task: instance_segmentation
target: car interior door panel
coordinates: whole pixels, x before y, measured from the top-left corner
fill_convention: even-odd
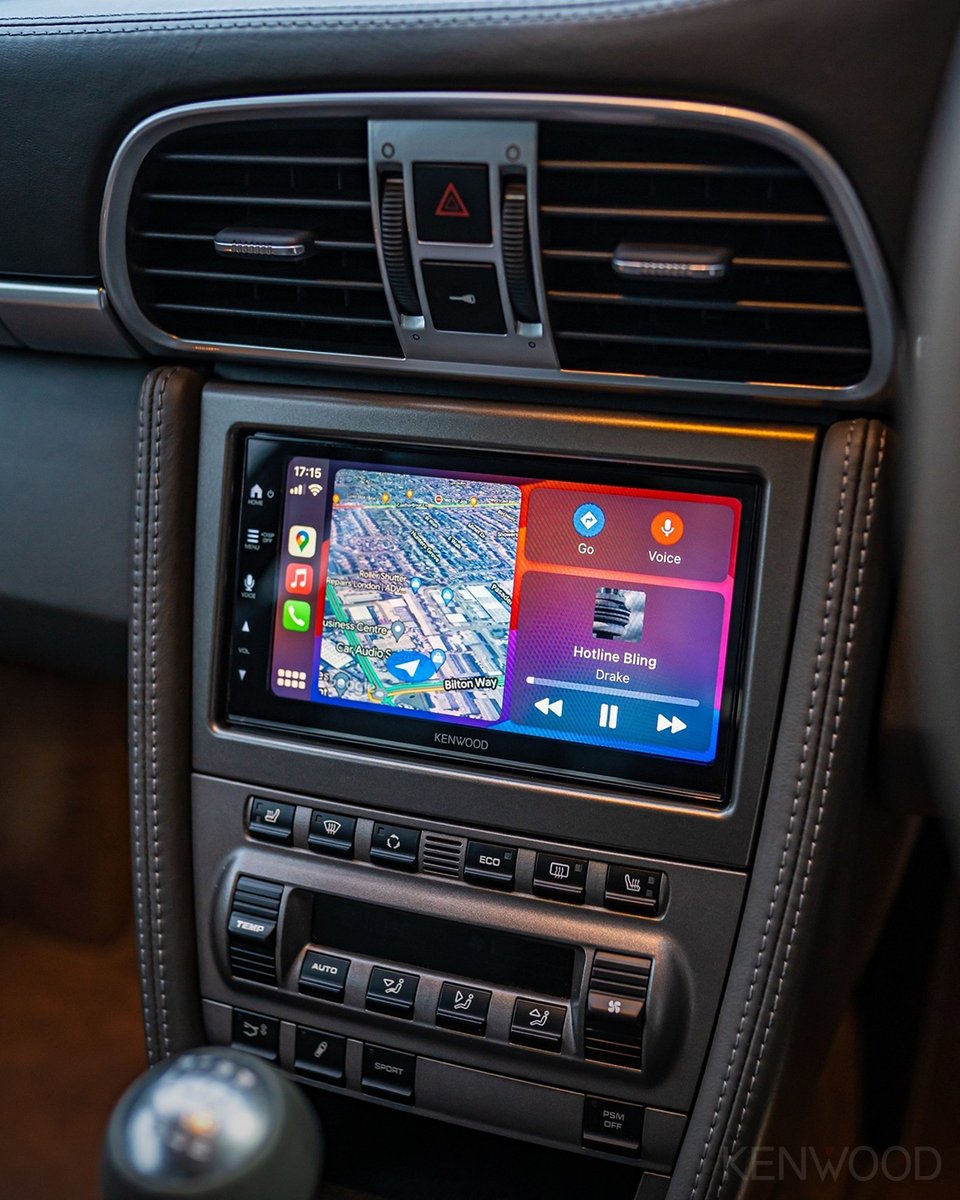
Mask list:
[[[0,1088],[16,1098],[0,1157],[3,1195],[143,1200],[522,1200],[889,1200],[954,1196],[960,1176],[955,1009],[960,944],[952,819],[949,406],[956,365],[949,333],[957,5],[947,0],[624,0],[172,5],[52,2],[0,10],[0,496],[0,790],[10,817],[0,844],[0,924],[10,948],[0,999],[18,1030],[0,1036]]]

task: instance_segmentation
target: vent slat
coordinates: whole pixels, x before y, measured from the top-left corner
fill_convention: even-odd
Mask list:
[[[803,178],[803,172],[796,166],[752,166],[727,163],[681,162],[665,160],[656,161],[601,160],[579,159],[540,159],[540,170],[580,172],[608,171],[653,174],[685,173],[693,174],[740,177],[775,178]]]
[[[775,269],[805,271],[833,271],[852,272],[852,266],[848,261],[836,260],[773,258],[760,258],[741,256],[736,256],[731,259],[731,267],[738,268]],[[612,252],[554,248],[543,250],[543,258],[548,259],[576,262],[596,262],[612,264],[614,256]]]
[[[596,342],[613,342],[623,344],[677,346],[696,348],[729,349],[744,351],[815,354],[836,354],[860,356],[869,354],[869,350],[855,346],[821,346],[814,344],[797,344],[787,343],[734,341],[727,339],[685,338],[564,330],[554,328],[554,337],[560,339]]]
[[[380,272],[373,230],[365,119],[331,117],[315,119],[266,118],[206,125],[170,134],[149,153],[140,168],[128,214],[127,243],[131,282],[140,307],[152,322],[171,337],[204,345],[401,357]],[[213,240],[222,229],[235,227],[313,231],[313,253],[298,259],[223,257],[216,253]]]
[[[372,318],[289,311],[273,311],[250,308],[203,305],[178,302],[162,302],[155,305],[158,309],[175,312],[204,313],[221,316],[287,321],[291,320],[331,324],[393,327],[390,318]]]
[[[830,225],[830,218],[822,214],[788,212],[784,213],[698,209],[606,207],[600,206],[557,204],[543,204],[540,211],[542,215],[564,217],[608,219],[622,218],[652,220],[671,220],[702,223],[720,222],[731,223],[814,225]]]
[[[332,156],[229,153],[210,151],[199,152],[173,152],[160,154],[162,161],[173,162],[224,164],[297,166],[367,166],[366,156],[358,157]]]
[[[290,277],[280,277],[272,275],[245,274],[222,271],[209,271],[180,268],[149,267],[141,269],[143,274],[160,278],[178,278],[217,282],[245,282],[290,287],[322,288],[382,292],[382,285],[376,282],[356,280]]]
[[[742,309],[771,312],[788,311],[837,315],[863,315],[863,306],[832,304],[793,302],[777,302],[746,299],[728,302],[671,299],[648,296],[634,296],[617,293],[582,292],[548,290],[548,298],[560,301],[602,303],[702,310],[725,311],[733,312]]]
[[[540,131],[539,214],[542,263],[549,318],[562,370],[741,383],[779,383],[820,388],[851,386],[867,376],[872,353],[869,320],[843,237],[819,189],[797,162],[775,149],[728,132],[545,121]],[[722,253],[728,265],[724,277],[705,282],[623,276],[612,267],[616,249],[623,243],[651,247],[705,248]]]
[[[131,235],[137,237],[149,240],[163,240],[177,242],[195,242],[212,243],[212,237],[205,233],[191,233],[180,231],[165,231],[152,229],[140,230],[130,230]],[[338,239],[314,239],[313,244],[316,249],[353,250],[375,252],[377,247],[373,241],[361,241]]]
[[[292,202],[290,197],[244,195],[240,198],[235,194],[203,194],[152,192],[142,192],[142,199],[156,202],[194,204],[234,204],[239,203],[248,206],[288,207],[294,202],[297,208],[316,209],[370,209],[370,201],[338,198],[298,198]]]

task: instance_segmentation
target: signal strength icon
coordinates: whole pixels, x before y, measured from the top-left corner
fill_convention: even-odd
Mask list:
[[[323,489],[322,485],[316,483],[308,485],[308,490],[313,497],[317,496],[321,493]]]
[[[304,486],[302,483],[296,485],[289,488],[289,495],[304,495]]]

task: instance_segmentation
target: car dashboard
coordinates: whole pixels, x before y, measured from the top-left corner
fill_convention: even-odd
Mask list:
[[[900,833],[877,840],[871,758],[896,603],[895,477],[905,332],[900,303],[913,194],[956,17],[951,4],[807,2],[375,4],[84,7],[64,1],[43,14],[1,12],[0,174],[0,476],[0,650],[36,667],[126,678],[130,710],[130,808],[137,968],[150,1063],[202,1046],[237,1046],[303,1085],[325,1123],[335,1184],[376,1196],[438,1195],[452,1166],[434,1141],[509,1161],[513,1177],[480,1194],[729,1197],[757,1181],[749,1151],[793,1124],[897,882]],[[394,1147],[394,1175],[364,1163],[367,1128]]]

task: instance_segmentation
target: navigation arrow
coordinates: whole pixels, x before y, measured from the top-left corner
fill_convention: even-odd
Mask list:
[[[420,659],[394,664],[394,669],[406,672],[412,678],[416,673],[420,664]]]

